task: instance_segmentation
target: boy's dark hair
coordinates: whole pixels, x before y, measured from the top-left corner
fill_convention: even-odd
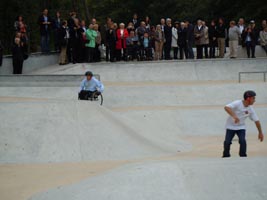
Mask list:
[[[255,97],[256,95],[256,93],[254,91],[250,90],[249,90],[245,92],[243,98],[244,96],[244,100],[245,100],[250,97]]]

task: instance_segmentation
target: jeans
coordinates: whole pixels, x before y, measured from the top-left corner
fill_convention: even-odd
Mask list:
[[[41,35],[41,50],[43,53],[47,53],[50,52],[49,43],[50,38],[49,33],[44,34],[46,35]]]
[[[245,140],[246,131],[245,129],[237,130],[233,130],[227,129],[225,138],[224,145],[223,157],[230,157],[230,147],[232,143],[232,140],[234,137],[236,133],[239,139],[240,148],[239,151],[239,156],[242,157],[247,157],[246,150],[247,145],[246,144],[246,138]]]

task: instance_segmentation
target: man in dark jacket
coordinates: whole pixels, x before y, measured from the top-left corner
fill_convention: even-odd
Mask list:
[[[222,58],[224,57],[225,49],[225,44],[226,32],[227,30],[223,19],[221,18],[219,18],[218,24],[216,28],[216,34],[218,43],[219,53],[219,57]]]
[[[210,47],[209,51],[210,49],[209,54],[210,58],[215,58],[215,49],[217,44],[216,33],[216,27],[215,20],[212,20],[208,30],[209,36],[209,47]]]
[[[256,23],[252,20],[250,24],[247,28],[246,27],[242,34],[241,37],[242,35],[242,41],[244,41],[247,51],[247,56],[249,59],[252,53],[252,58],[255,58],[255,48],[258,41],[258,37],[256,29],[254,28],[253,27],[251,24]]]
[[[169,17],[166,21],[166,26],[164,26],[164,30],[165,38],[166,41],[164,46],[164,50],[165,60],[169,60],[171,59],[170,54],[171,49],[172,33],[172,27],[171,20]]]
[[[187,60],[188,57],[187,44],[187,29],[185,28],[185,24],[186,23],[182,22],[181,21],[180,26],[178,30],[178,45],[180,49],[180,58],[181,60],[184,58],[184,54]]]
[[[108,51],[107,52],[107,59],[108,57],[110,62],[114,62],[115,55],[116,41],[116,31],[113,23],[111,23],[111,24],[106,32],[106,42]]]
[[[50,50],[49,46],[50,34],[50,29],[52,24],[52,20],[48,15],[48,10],[46,9],[44,9],[43,13],[38,19],[38,23],[40,27],[41,41],[41,51],[44,53],[48,53]]]
[[[193,45],[194,43],[194,26],[187,20],[186,19],[185,23],[187,31],[187,44],[188,58],[190,59],[194,59]]]
[[[12,57],[13,65],[13,74],[22,74],[22,72],[24,57],[23,48],[21,47],[21,43],[20,38],[16,37],[15,39],[15,43],[13,48],[12,51],[13,59]]]

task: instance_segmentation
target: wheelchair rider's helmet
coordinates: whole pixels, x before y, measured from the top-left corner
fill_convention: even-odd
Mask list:
[[[87,71],[85,74],[85,76],[91,76],[92,78],[93,74],[91,71]]]

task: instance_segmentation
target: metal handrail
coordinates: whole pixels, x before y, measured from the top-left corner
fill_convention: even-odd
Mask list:
[[[239,83],[241,83],[241,74],[263,74],[263,79],[265,83],[266,81],[266,77],[267,71],[256,71],[254,72],[239,72]]]

